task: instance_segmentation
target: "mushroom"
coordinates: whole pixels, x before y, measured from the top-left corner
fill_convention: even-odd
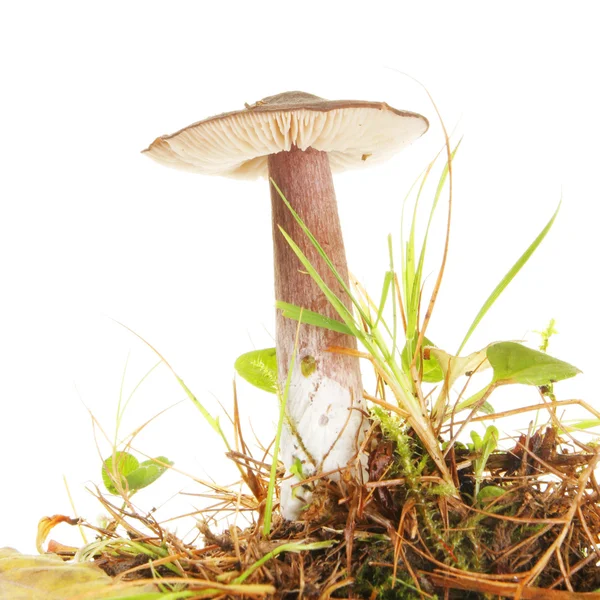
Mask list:
[[[332,177],[332,172],[371,165],[386,159],[422,135],[428,128],[428,121],[419,114],[394,109],[384,103],[346,100],[330,101],[307,93],[295,91],[267,97],[240,111],[221,114],[193,124],[173,134],[157,138],[144,152],[159,163],[193,172],[249,179],[266,176],[272,179],[322,247],[347,286],[349,278]],[[279,382],[283,391],[295,348],[296,352],[287,401],[287,423],[281,437],[281,456],[288,474],[281,487],[280,508],[285,519],[297,519],[312,496],[311,486],[297,484],[306,477],[322,474],[337,479],[343,469],[352,468],[367,427],[363,405],[363,392],[358,357],[327,350],[332,347],[356,350],[356,340],[353,336],[301,323],[285,318],[279,309],[276,316],[276,346]],[[281,233],[280,227],[294,240],[328,286],[351,312],[353,308],[347,295],[283,202],[278,191],[271,185],[275,286],[275,298],[336,320],[338,315],[316,283],[304,270],[300,261]]]

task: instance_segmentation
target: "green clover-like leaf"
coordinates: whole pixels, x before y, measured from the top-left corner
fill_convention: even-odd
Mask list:
[[[120,494],[118,487],[125,489],[132,493],[146,487],[158,479],[173,463],[163,456],[147,460],[140,463],[134,455],[122,451],[118,451],[103,462],[102,473],[103,482],[106,488],[111,494],[118,495]],[[117,487],[116,483],[120,478],[120,485]]]

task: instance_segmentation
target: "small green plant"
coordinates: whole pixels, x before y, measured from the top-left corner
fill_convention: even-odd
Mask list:
[[[474,467],[475,487],[474,498],[479,499],[480,486],[483,479],[483,474],[486,468],[486,465],[490,455],[497,447],[499,436],[498,429],[494,426],[487,426],[483,439],[475,430],[469,432],[473,443],[469,445],[469,449],[478,455],[474,460]]]
[[[555,328],[555,319],[551,319],[548,325],[544,330],[540,331],[534,331],[541,336],[541,340],[539,350],[543,352],[547,352],[548,347],[550,338],[559,332]]]
[[[119,495],[126,499],[138,491],[150,485],[163,475],[173,464],[170,460],[163,456],[146,459],[141,462],[128,450],[140,429],[131,434],[127,442],[119,442],[119,433],[125,412],[133,397],[140,387],[161,362],[154,365],[138,382],[125,400],[123,394],[128,364],[126,363],[123,372],[115,420],[114,436],[112,442],[112,453],[102,461],[101,477],[107,491],[114,495]],[[119,446],[124,446],[126,450],[119,450]]]
[[[168,470],[173,463],[163,456],[158,457],[140,462],[133,454],[122,451],[118,451],[103,461],[102,472],[102,479],[106,488],[111,494],[118,495],[125,493],[129,496],[153,483]]]

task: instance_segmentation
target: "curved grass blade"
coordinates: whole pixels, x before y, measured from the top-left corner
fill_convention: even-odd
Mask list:
[[[482,398],[489,392],[490,385],[488,385],[465,400],[459,403],[454,410],[453,413],[455,415],[466,409],[470,408],[479,403]],[[486,415],[493,415],[495,411],[494,407],[488,402],[486,401],[478,407],[476,412],[485,414]],[[449,419],[452,414],[445,416],[445,420]]]
[[[209,425],[223,441],[228,451],[232,449],[223,430],[222,430],[218,417],[213,417],[199,400],[195,396],[169,363],[156,348],[155,348],[139,334],[126,325],[114,319],[111,319],[116,323],[127,330],[139,339],[158,356],[173,375],[180,386],[194,405],[200,412]]]
[[[385,307],[391,284],[393,284],[394,278],[394,271],[387,271],[385,275],[384,280],[381,296],[376,319],[374,326],[378,325],[382,317],[383,311]]]
[[[337,296],[327,285],[299,247],[285,231],[279,225],[279,229],[286,240],[305,268],[335,309],[338,314],[342,317],[352,334],[362,339],[361,333],[354,322],[354,318],[352,314]],[[332,269],[335,275],[336,273],[332,264]]]
[[[448,161],[443,169],[439,179],[430,212],[419,255],[419,259],[416,266],[416,271],[413,263],[411,268],[412,274],[412,288],[410,296],[412,300],[412,312],[414,315],[414,322],[416,328],[416,320],[418,313],[418,308],[420,297],[420,293],[422,282],[424,265],[427,248],[428,237],[435,212],[437,207],[448,176],[450,171],[450,165]],[[415,252],[414,243],[417,210],[419,197],[418,196],[415,205],[410,235],[411,253],[414,261]],[[450,161],[453,161],[460,146],[461,141],[460,139],[450,154]],[[420,197],[423,185],[419,191]]]
[[[276,433],[273,447],[272,460],[264,513],[263,524],[263,536],[266,538],[270,534],[271,528],[273,504],[277,474],[279,452],[282,432],[287,412],[287,402],[293,369],[295,364],[295,358],[298,346],[298,339],[300,326],[303,321],[303,312],[301,308],[298,320],[298,325],[296,332],[294,347],[288,370],[284,389],[281,394],[280,399],[279,415]]]
[[[331,330],[348,335],[355,335],[349,327],[340,321],[323,316],[318,313],[304,309],[304,308],[281,301],[276,301],[276,308],[281,310],[284,317],[298,321],[301,313],[303,323]]]
[[[363,309],[361,305],[352,293],[348,285],[340,275],[330,259],[318,241],[310,231],[299,216],[295,211],[273,179],[271,177],[270,182],[275,188],[282,200],[309,240],[326,264],[341,286],[344,291],[348,296],[360,315],[367,323],[371,323],[369,316]],[[290,239],[280,227],[280,229],[290,243]]]
[[[338,543],[336,540],[324,540],[326,541],[308,542],[294,542],[284,543],[267,553],[251,565],[231,583],[238,584],[243,583],[251,574],[264,564],[281,553],[286,552],[295,552],[293,553],[308,551],[319,550],[328,548]]]
[[[526,263],[545,237],[551,228],[558,214],[562,201],[561,199],[557,208],[551,218],[531,245],[527,249],[503,278],[484,303],[471,325],[455,355],[459,355],[470,337],[482,319],[500,295]]]
[[[582,420],[572,423],[567,424],[563,423],[564,429],[566,431],[571,431],[584,430],[599,427],[600,425],[600,419],[589,419],[585,420]]]

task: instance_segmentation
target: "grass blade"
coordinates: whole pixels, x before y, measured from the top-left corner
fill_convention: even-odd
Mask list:
[[[549,221],[534,241],[521,256],[500,282],[487,299],[476,316],[455,355],[459,355],[470,337],[482,319],[500,295],[526,263],[545,237],[552,226],[559,211],[562,199],[557,208]]]
[[[301,310],[299,315],[294,348],[290,362],[286,379],[285,388],[281,395],[280,410],[273,450],[271,469],[266,499],[263,526],[263,536],[267,538],[270,533],[272,518],[273,503],[277,474],[278,459],[281,437],[287,410],[287,402],[293,369],[294,369],[295,359],[298,343],[299,328],[303,321],[303,311]]]
[[[275,188],[284,203],[313,246],[317,251],[339,283],[344,291],[348,296],[360,315],[366,322],[370,323],[370,318],[363,310],[361,305],[352,293],[348,285],[340,275],[330,259],[318,241],[310,231],[299,216],[294,210],[279,188],[274,181],[270,179],[271,183]],[[291,238],[279,227],[290,244]],[[317,273],[313,268],[312,272]],[[299,253],[295,250],[297,255]]]
[[[228,451],[231,451],[231,447],[220,425],[218,417],[213,417],[199,400],[195,396],[165,358],[161,355],[162,354],[140,335],[129,327],[120,322],[112,319],[119,325],[127,330],[139,339],[159,357],[175,378],[188,397],[200,412],[209,425],[219,436],[223,441]]]
[[[317,284],[321,290],[335,309],[338,314],[342,317],[353,335],[360,337],[359,331],[354,321],[353,315],[331,289],[327,285],[298,246],[280,226],[279,228],[282,234],[309,274]],[[332,269],[335,274],[335,270],[332,264]]]
[[[304,309],[304,308],[281,301],[276,301],[276,308],[281,310],[284,317],[295,320],[299,320],[301,314],[303,323],[327,329],[349,335],[354,335],[350,328],[338,320],[323,316],[318,313]]]
[[[251,574],[268,561],[280,554],[284,552],[299,552],[326,549],[337,543],[335,540],[324,540],[326,541],[308,542],[293,542],[285,543],[277,547],[260,558],[235,579],[233,581],[234,584],[239,584],[244,582]]]

